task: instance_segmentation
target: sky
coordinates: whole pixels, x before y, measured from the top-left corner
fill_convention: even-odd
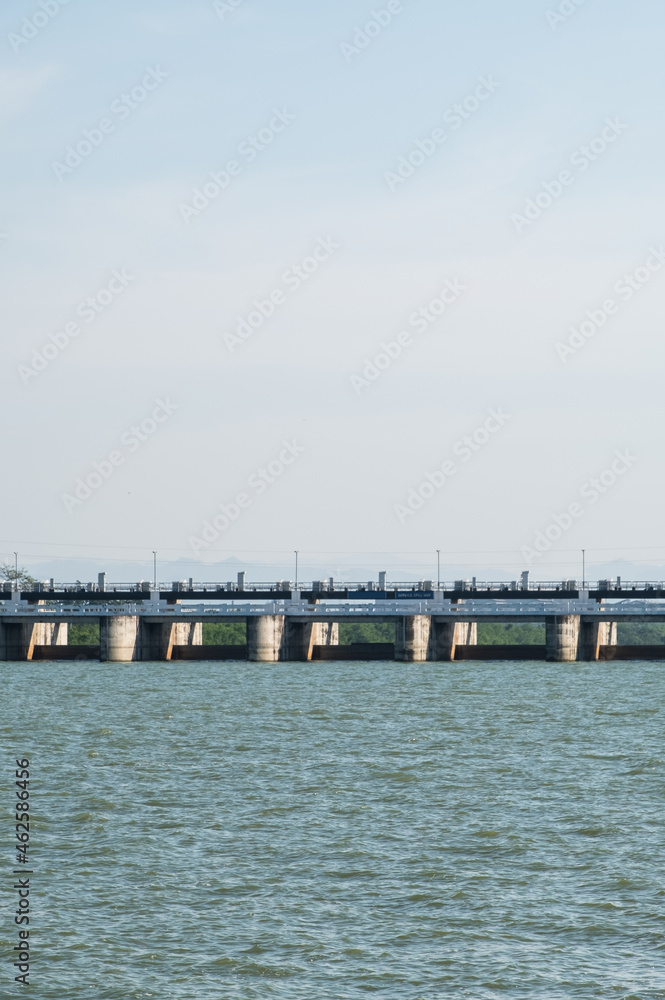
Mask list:
[[[0,123],[4,145],[0,238],[4,314],[0,382],[3,404],[1,557],[58,576],[144,563],[148,579],[155,549],[165,572],[214,579],[220,563],[282,568],[298,549],[306,573],[433,574],[439,548],[443,574],[560,579],[579,575],[582,548],[591,567],[618,561],[663,573],[662,322],[665,282],[662,175],[663,7],[654,0],[559,0],[353,2],[120,0],[112,5],[56,0],[7,0],[1,11]]]

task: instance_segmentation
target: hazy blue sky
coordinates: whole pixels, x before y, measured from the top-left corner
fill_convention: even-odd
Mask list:
[[[4,194],[0,222],[4,284],[2,514],[0,558],[19,548],[23,561],[97,553],[112,574],[113,561],[157,547],[164,558],[281,560],[295,547],[323,566],[361,565],[363,552],[385,553],[385,568],[425,563],[425,553],[441,547],[447,563],[551,577],[573,574],[583,545],[597,562],[613,557],[664,562],[662,389],[665,232],[663,225],[663,6],[653,0],[467,2],[314,3],[303,0],[192,2],[7,0],[0,14]],[[269,317],[244,327],[258,300]]]

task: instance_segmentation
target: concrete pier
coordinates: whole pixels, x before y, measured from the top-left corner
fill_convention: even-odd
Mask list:
[[[140,656],[133,657],[144,661],[163,660],[168,661],[172,659],[174,646],[201,646],[203,642],[203,626],[201,622],[195,623],[190,622],[160,623],[142,622],[139,632],[140,646]]]
[[[546,660],[553,662],[575,662],[580,658],[581,632],[579,615],[546,616]]]
[[[68,623],[37,622],[32,627],[32,635],[30,639],[30,643],[32,647],[37,646],[68,645]],[[29,629],[31,626],[25,626]]]
[[[615,620],[611,622],[602,622],[601,639],[600,645],[615,646],[618,644],[618,624]]]
[[[52,630],[50,634],[50,640],[49,645],[68,646],[68,623],[54,623],[49,626]]]
[[[395,625],[395,659],[400,662],[427,662],[430,644],[431,622],[431,617],[424,615],[412,615],[397,617]]]
[[[315,634],[315,645],[328,646],[335,646],[339,645],[339,622],[326,622],[317,624],[317,630]]]
[[[285,617],[281,615],[272,615],[247,618],[247,657],[249,662],[275,662],[279,661],[285,627]]]
[[[617,622],[583,622],[581,628],[580,657],[586,661],[599,661],[602,646],[617,646]]]
[[[188,646],[203,644],[203,622],[180,622],[172,625],[171,640],[171,645]]]
[[[314,633],[318,626],[314,623],[297,621],[290,618],[286,618],[281,650],[278,658],[287,661],[307,661],[311,659],[312,651],[314,644]]]
[[[101,651],[100,658],[102,662],[129,662],[141,659],[140,626],[140,620],[138,616],[117,616],[100,619],[100,643]]]
[[[455,659],[456,650],[458,646],[477,645],[477,623],[455,622],[440,622],[433,619],[431,625],[429,647],[427,659],[434,661],[451,661]]]
[[[35,643],[34,638],[34,625],[30,623],[5,622],[0,624],[0,654],[4,660],[31,660]]]
[[[315,646],[339,645],[339,625],[335,622],[314,622],[294,617],[280,615],[252,617],[247,619],[247,640],[248,660],[252,662],[311,661]]]
[[[286,616],[285,625],[279,659],[287,661],[308,661],[312,659],[313,651],[315,646],[322,646],[339,645],[339,627],[337,623],[327,622],[319,623],[300,620]]]
[[[0,622],[0,660],[32,660],[35,646],[67,645],[68,627],[67,623],[31,622],[13,622]]]

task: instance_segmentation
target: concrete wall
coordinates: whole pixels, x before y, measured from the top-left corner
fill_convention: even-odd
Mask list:
[[[546,620],[546,660],[553,662],[574,662],[580,658],[581,648],[581,638],[580,615],[564,615],[562,616],[548,616]]]
[[[339,645],[339,627],[337,623],[327,622],[318,623],[299,620],[286,616],[279,658],[286,661],[307,661],[312,659],[313,651],[315,646]]]
[[[140,656],[135,656],[145,661],[170,661],[173,657],[174,646],[201,646],[203,641],[203,623],[187,622],[155,622],[141,621],[140,626]]]
[[[457,646],[477,645],[477,622],[442,622],[432,619],[430,630],[430,639],[427,659],[434,661],[451,661],[455,659]]]
[[[600,657],[602,646],[615,646],[617,642],[617,624],[613,622],[581,622],[581,638],[579,652],[580,658],[586,661],[597,661]]]
[[[67,645],[68,627],[66,623],[30,622],[0,622],[0,660],[32,660],[35,646],[60,645]]]
[[[402,662],[425,662],[428,658],[428,653],[430,645],[431,616],[419,615],[414,616],[401,616],[396,619],[395,632],[395,660]]]
[[[339,622],[317,623],[314,635],[315,640],[314,645],[327,646],[339,646]]]
[[[118,616],[100,618],[100,640],[101,654],[100,658],[102,662],[129,662],[141,659],[140,626],[140,620],[138,616]]]
[[[247,617],[247,657],[249,662],[277,662],[280,658],[280,654],[285,628],[285,617],[280,615]]]
[[[248,660],[252,662],[303,661],[311,660],[315,646],[339,645],[339,627],[337,622],[312,622],[300,618],[287,616],[259,616],[247,618],[247,638]]]

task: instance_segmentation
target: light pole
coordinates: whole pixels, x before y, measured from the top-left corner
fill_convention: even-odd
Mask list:
[[[15,590],[19,590],[18,577],[18,553],[14,551],[15,561]]]
[[[298,590],[298,557],[299,553],[298,550],[294,550],[295,556],[295,590]]]
[[[153,588],[156,592],[157,588],[157,551],[153,549],[153,574],[154,584]]]
[[[582,576],[582,590],[586,590],[585,583],[585,549],[582,549],[582,567],[583,571]]]
[[[437,549],[437,590],[440,590],[440,549]]]

